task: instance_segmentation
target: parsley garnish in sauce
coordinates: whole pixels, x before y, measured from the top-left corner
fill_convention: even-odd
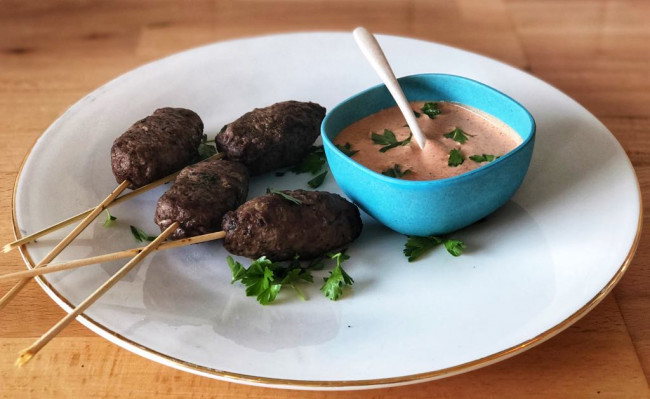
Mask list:
[[[425,114],[431,119],[435,119],[436,116],[441,114],[441,111],[438,107],[437,103],[433,102],[426,102],[421,109],[421,111]]]
[[[479,155],[473,155],[469,157],[472,161],[479,163],[486,162],[491,162],[497,158],[495,155],[487,154],[483,154]]]
[[[349,157],[351,157],[359,151],[357,150],[353,150],[351,144],[348,142],[346,142],[345,145],[336,144],[336,147],[346,155]]]
[[[410,169],[407,169],[403,171],[402,172],[401,167],[399,164],[395,164],[392,168],[387,169],[381,172],[384,175],[390,177],[396,178],[400,178],[412,172]]]
[[[404,141],[398,141],[394,133],[388,129],[384,129],[384,131],[381,135],[374,132],[372,133],[371,137],[374,144],[380,145],[384,146],[378,151],[385,152],[393,148],[400,146],[405,146],[409,144],[411,140],[412,132]]]
[[[464,162],[464,158],[458,149],[452,149],[449,154],[448,162],[448,166],[456,167],[460,165]]]
[[[457,127],[452,131],[443,135],[446,138],[452,139],[457,142],[461,144],[465,143],[468,139],[468,136],[473,137],[473,135],[471,135],[465,132],[461,129]]]

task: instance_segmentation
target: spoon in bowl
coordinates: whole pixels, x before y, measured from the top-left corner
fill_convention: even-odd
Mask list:
[[[414,112],[404,94],[396,78],[392,69],[375,37],[366,29],[362,27],[358,27],[353,31],[353,35],[362,52],[380,78],[387,87],[390,93],[396,102],[414,136],[417,143],[422,150],[425,147],[426,139],[419,126],[416,120]]]

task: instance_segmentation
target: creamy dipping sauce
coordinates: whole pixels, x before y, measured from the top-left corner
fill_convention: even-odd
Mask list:
[[[439,102],[411,102],[412,107],[417,117],[417,121],[426,138],[426,146],[422,151],[413,137],[406,145],[395,145],[381,153],[380,149],[387,147],[392,142],[402,143],[411,133],[402,114],[397,106],[380,111],[356,122],[341,131],[333,141],[339,148],[346,147],[353,160],[379,173],[408,180],[432,180],[452,177],[476,169],[505,154],[517,147],[522,141],[519,135],[509,126],[492,115],[462,104],[438,101]],[[432,120],[422,109],[432,114],[439,112]],[[394,141],[390,133],[394,133]],[[430,112],[432,108],[437,111]]]

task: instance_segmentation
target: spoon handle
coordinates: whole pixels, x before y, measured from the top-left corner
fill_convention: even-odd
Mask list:
[[[414,113],[399,84],[384,54],[375,37],[366,29],[362,27],[358,27],[353,31],[353,35],[362,52],[373,68],[387,87],[405,118],[408,125],[414,136],[416,141],[420,148],[424,148],[426,140],[416,120]]]

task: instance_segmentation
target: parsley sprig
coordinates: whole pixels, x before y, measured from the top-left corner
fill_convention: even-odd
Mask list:
[[[306,173],[310,173],[315,176],[315,177],[307,182],[308,186],[312,188],[317,188],[324,182],[327,172],[328,171],[323,172],[322,169],[326,166],[327,162],[323,146],[312,146],[300,163],[289,169],[291,171],[296,174]]]
[[[408,236],[408,239],[405,245],[403,252],[408,259],[409,262],[413,262],[426,253],[442,243],[450,254],[456,257],[461,255],[466,247],[466,245],[463,241],[451,238],[444,238],[436,236],[428,236],[424,237],[416,236]]]
[[[282,191],[273,188],[269,186],[266,190],[267,195],[268,194],[273,194],[278,195],[286,200],[295,204],[299,205],[303,204],[301,203],[303,202],[290,195]]]
[[[142,230],[132,225],[130,225],[130,230],[135,239],[139,242],[148,241],[152,241],[156,239],[158,235],[150,235],[146,233]]]
[[[267,305],[275,301],[283,287],[290,287],[303,302],[307,298],[297,285],[304,283],[314,283],[312,271],[321,270],[324,266],[323,259],[316,259],[303,267],[297,258],[290,262],[274,262],[263,256],[252,262],[248,269],[241,264],[228,255],[227,260],[232,276],[231,284],[239,281],[246,287],[245,291],[247,296],[254,296],[260,304]],[[350,257],[343,252],[327,255],[331,259],[336,260],[336,266],[330,273],[330,277],[325,279],[325,284],[320,289],[330,300],[338,300],[342,294],[342,287],[353,284],[352,278],[342,269],[341,263]]]
[[[112,215],[111,214],[108,209],[105,210],[106,214],[106,218],[103,224],[104,227],[111,227],[117,219],[118,218]]]
[[[381,145],[382,147],[379,151],[383,153],[393,148],[400,146],[405,146],[409,144],[411,140],[412,134],[411,132],[405,140],[398,141],[395,135],[392,131],[388,129],[384,129],[384,131],[382,134],[372,133],[371,138],[374,144]]]

